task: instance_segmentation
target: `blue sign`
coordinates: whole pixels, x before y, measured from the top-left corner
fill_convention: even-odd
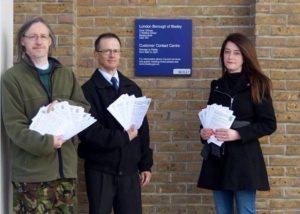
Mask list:
[[[137,76],[190,76],[192,73],[192,20],[168,20],[138,19],[136,22],[135,31],[136,35],[135,42],[135,67]]]

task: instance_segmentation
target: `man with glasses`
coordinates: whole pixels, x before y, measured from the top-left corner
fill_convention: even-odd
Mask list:
[[[122,94],[134,95],[137,97],[142,97],[142,91],[134,82],[123,75],[118,69],[121,51],[121,42],[118,36],[112,33],[103,33],[96,40],[94,54],[98,67],[90,79],[82,86],[85,97],[91,105],[91,113],[98,121],[78,135],[81,140],[78,151],[80,157],[85,158],[85,173],[87,194],[89,202],[89,214],[110,214],[113,208],[115,214],[142,214],[141,197],[141,188],[150,182],[151,174],[151,167],[153,163],[152,156],[152,151],[149,146],[149,129],[146,116],[141,127],[138,131],[133,126],[128,130],[124,130],[114,117],[108,112],[107,107],[117,99]]]
[[[32,119],[37,113],[40,107],[49,105],[48,112],[60,100],[69,102],[74,105],[84,106],[88,112],[89,104],[85,99],[80,86],[77,82],[74,73],[65,67],[58,61],[51,56],[52,52],[55,47],[55,35],[47,22],[42,17],[33,17],[24,23],[18,31],[16,44],[18,53],[18,62],[3,75],[2,80],[2,116],[5,129],[9,142],[11,151],[12,165],[13,200],[13,213],[35,213],[39,214],[50,213],[58,213],[73,214],[78,213],[76,207],[77,203],[76,194],[77,160],[76,143],[75,138],[65,141],[61,135],[51,135],[47,134],[43,135],[29,129]]]

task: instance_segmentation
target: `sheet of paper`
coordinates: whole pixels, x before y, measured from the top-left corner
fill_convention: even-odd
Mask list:
[[[152,99],[144,97],[139,97],[141,98],[136,98],[134,102],[133,110],[134,114],[132,114],[132,118],[131,120],[133,124],[134,124],[136,129],[139,129],[141,126],[144,118],[150,105]]]
[[[201,110],[198,115],[202,125],[205,128],[210,128],[214,130],[218,129],[219,128],[230,128],[235,118],[234,114],[233,116],[233,111],[231,110],[227,107],[221,106],[223,105],[211,104],[213,105],[208,105],[206,108]],[[213,134],[207,141],[209,143],[213,143],[219,146],[220,146],[225,142],[221,141],[218,141]]]
[[[63,135],[63,140],[67,140],[74,136],[95,122],[96,122],[96,119],[92,117],[89,113],[85,113],[83,108],[78,106],[71,105],[65,101],[64,102],[60,102],[56,104],[50,112],[47,112],[48,106],[44,106],[40,108],[36,116],[32,119],[32,123],[30,124],[29,129],[36,131],[43,135],[45,134],[58,135]]]
[[[114,102],[107,108],[108,110],[122,126],[125,129],[123,130],[127,130],[132,126],[130,125],[134,125],[136,129],[139,129],[141,126],[144,118],[147,112],[151,102],[151,99],[144,96],[145,97],[139,97],[137,98],[133,95],[129,96],[128,94],[123,94]]]

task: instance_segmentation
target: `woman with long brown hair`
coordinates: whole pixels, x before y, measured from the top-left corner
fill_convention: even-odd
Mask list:
[[[217,104],[228,107],[233,111],[236,118],[230,129],[219,128],[214,130],[209,127],[201,127],[200,132],[201,140],[204,145],[202,152],[203,160],[202,166],[198,182],[198,187],[213,190],[216,210],[217,214],[234,214],[234,200],[239,214],[252,213],[256,213],[255,201],[256,199],[256,190],[266,191],[270,189],[268,179],[267,172],[258,138],[269,135],[276,130],[276,120],[272,102],[271,94],[272,86],[270,80],[261,70],[256,54],[255,47],[247,37],[240,33],[231,33],[223,42],[220,53],[220,61],[222,68],[222,77],[217,80],[212,81],[208,104]],[[220,147],[212,143],[208,144],[207,141],[213,135],[219,141],[225,142]]]

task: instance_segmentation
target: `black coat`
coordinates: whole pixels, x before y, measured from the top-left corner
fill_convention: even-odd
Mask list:
[[[79,134],[80,140],[82,141],[79,145],[78,152],[80,157],[85,159],[85,167],[107,173],[118,175],[129,175],[144,171],[150,171],[153,164],[152,151],[149,146],[149,129],[147,117],[144,118],[143,123],[138,132],[138,136],[134,140],[130,142],[127,132],[123,130],[122,126],[117,121],[106,108],[117,99],[122,94],[134,95],[141,98],[142,94],[141,89],[132,81],[119,72],[119,93],[117,94],[113,87],[101,74],[97,69],[92,76],[82,87],[85,96],[91,106],[90,114],[97,119],[97,122]]]
[[[234,128],[241,135],[241,140],[226,142],[222,145],[223,149],[221,158],[210,154],[207,159],[203,161],[198,183],[198,187],[216,190],[270,190],[265,163],[258,138],[272,134],[276,129],[276,120],[271,97],[268,93],[264,98],[261,103],[257,104],[253,103],[251,99],[250,84],[248,78],[242,74],[233,90],[230,91],[226,75],[218,80],[212,81],[210,94],[208,104],[214,103],[229,107],[233,110],[237,120],[251,122],[247,125],[239,128]]]

